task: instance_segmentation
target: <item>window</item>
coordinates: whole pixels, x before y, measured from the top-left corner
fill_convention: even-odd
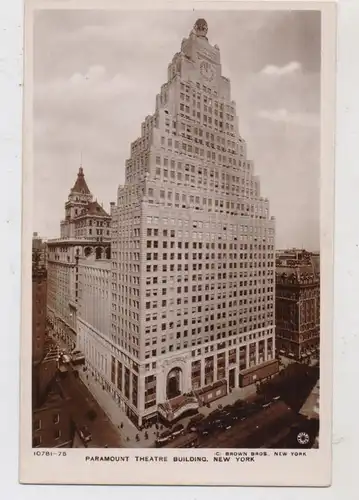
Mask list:
[[[39,447],[41,444],[41,436],[34,436],[33,439],[33,447]]]
[[[53,422],[54,424],[58,424],[60,420],[60,416],[59,413],[57,413],[53,415]]]
[[[58,430],[55,430],[54,434],[54,438],[55,440],[60,439],[61,435],[61,430],[57,429]]]
[[[35,419],[33,422],[33,431],[36,431],[41,430],[41,420],[39,419]]]

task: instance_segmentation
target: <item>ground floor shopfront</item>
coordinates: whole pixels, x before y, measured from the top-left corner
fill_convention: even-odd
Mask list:
[[[163,419],[173,421],[190,411],[197,411],[201,405],[205,405],[222,398],[235,389],[247,386],[270,376],[278,371],[278,364],[274,358],[274,340],[272,335],[265,332],[258,332],[258,336],[249,336],[246,342],[224,341],[220,340],[210,345],[201,345],[195,348],[146,359],[141,362],[112,341],[108,335],[98,331],[78,317],[78,329],[77,348],[85,355],[85,368],[116,404],[137,427],[156,421],[160,412]]]
[[[124,415],[138,428],[156,423],[160,419],[164,423],[170,424],[191,413],[196,413],[201,407],[206,406],[210,407],[214,402],[221,400],[234,391],[238,394],[243,389],[271,376],[278,372],[279,364],[277,360],[272,360],[255,367],[238,372],[238,382],[234,388],[230,386],[231,370],[227,372],[228,376],[200,388],[194,388],[185,384],[181,378],[184,374],[178,369],[168,369],[166,375],[162,380],[157,381],[163,385],[162,389],[157,389],[159,394],[163,394],[165,398],[153,405],[150,411],[140,412],[135,408],[118,388],[95,366],[87,359],[85,366],[81,368],[82,378],[90,377],[100,388],[104,396],[104,401],[111,399],[111,406],[115,403],[122,415]],[[175,382],[170,379],[177,377]],[[176,364],[180,364],[177,357]]]

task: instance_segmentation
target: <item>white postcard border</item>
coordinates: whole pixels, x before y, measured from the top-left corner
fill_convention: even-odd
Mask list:
[[[268,456],[256,456],[254,462],[215,463],[212,458],[236,450],[208,449],[109,449],[66,449],[66,456],[37,456],[31,445],[32,422],[31,410],[31,257],[33,180],[32,175],[33,147],[32,143],[33,45],[33,31],[32,16],[35,9],[44,8],[59,9],[88,8],[127,9],[125,2],[121,4],[109,0],[100,4],[94,0],[62,2],[28,0],[26,4],[25,27],[25,66],[23,137],[23,199],[22,222],[22,289],[21,376],[20,399],[21,410],[20,421],[20,482],[34,484],[101,484],[188,485],[319,486],[328,486],[331,482],[331,430],[332,410],[333,274],[334,193],[335,71],[336,37],[336,6],[334,2],[315,1],[299,2],[250,2],[184,2],[180,3],[152,1],[150,5],[138,0],[131,3],[131,10],[165,8],[185,9],[195,7],[201,10],[231,9],[262,10],[300,9],[321,10],[322,14],[321,171],[321,333],[320,424],[319,449],[306,450],[306,456],[295,456],[287,449],[287,456],[274,456],[275,450],[267,450]],[[169,460],[161,464],[137,462],[135,456],[166,456]],[[86,457],[129,457],[128,461],[113,461],[105,462],[86,460]],[[208,462],[174,462],[174,457],[207,457]]]

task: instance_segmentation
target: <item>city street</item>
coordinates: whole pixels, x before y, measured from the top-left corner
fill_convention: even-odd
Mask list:
[[[61,384],[68,395],[71,399],[71,405],[72,415],[76,428],[79,429],[86,426],[92,435],[92,440],[85,444],[81,440],[80,436],[76,432],[73,446],[77,447],[102,448],[106,446],[111,447],[121,447],[121,439],[119,431],[113,424],[96,400],[80,379],[77,372],[68,363],[66,372],[61,378]],[[50,332],[59,349],[64,351],[68,355],[68,349],[63,341],[53,334],[55,332]],[[89,416],[95,416],[92,420]]]
[[[78,428],[87,426],[92,435],[92,440],[84,445],[77,434],[74,447],[118,447],[147,448],[155,446],[156,434],[164,431],[164,427],[159,425],[140,431],[135,427],[122,410],[89,372],[85,373],[80,369],[78,374],[69,366],[69,371],[63,381],[64,387],[72,399],[74,420]],[[285,412],[264,429],[261,414],[258,423],[262,429],[255,432],[251,431],[247,437],[244,432],[251,418],[246,423],[236,421],[230,430],[226,431],[212,428],[210,435],[200,437],[200,447],[228,447],[241,446],[240,443],[250,444],[247,440],[251,436],[251,444],[253,439],[260,447],[263,440],[267,440],[270,435],[275,435],[277,430],[282,432],[281,444],[285,446],[289,441],[293,443],[293,437],[289,434],[290,427],[299,423],[297,413],[304,403],[316,382],[318,374],[316,369],[296,363],[283,364],[280,373],[270,380],[261,384],[260,390],[262,397],[270,399],[278,395],[288,406],[289,412]],[[232,406],[238,399],[245,400],[248,405],[258,398],[256,385],[252,384],[246,388],[234,389],[226,396],[211,404],[209,408],[205,406],[198,409],[206,418],[219,407]],[[191,417],[186,417],[177,421],[186,428]],[[65,351],[65,345],[57,339],[58,346]],[[96,418],[91,420],[90,414],[96,414]],[[288,432],[283,433],[285,427]]]
[[[77,428],[79,429],[86,425],[92,436],[91,441],[87,443],[87,447],[94,448],[102,448],[106,446],[111,447],[121,447],[121,441],[120,434],[91,394],[78,377],[75,376],[75,372],[70,369],[65,377],[62,379],[61,384],[71,399],[71,403],[72,417]],[[90,416],[96,416],[92,419]]]
[[[145,439],[145,431],[140,432],[127,417],[123,410],[119,407],[107,392],[103,390],[100,384],[91,375],[87,370],[86,375],[80,372],[80,376],[85,384],[96,398],[102,407],[106,408],[109,418],[120,430],[123,442],[123,446],[134,448],[146,448],[153,447],[155,442],[157,429],[154,424],[151,428],[147,429],[148,439]],[[216,409],[220,405],[224,406],[233,403],[240,398],[245,399],[256,394],[256,386],[252,385],[245,388],[237,388],[222,398],[212,403],[209,408],[203,405],[198,412],[206,416]],[[192,416],[181,418],[177,423],[184,425],[185,428]],[[139,441],[136,440],[136,435],[139,435]],[[163,427],[160,432],[165,430]]]

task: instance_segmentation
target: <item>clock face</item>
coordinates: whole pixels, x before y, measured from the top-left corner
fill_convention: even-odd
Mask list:
[[[215,68],[209,63],[205,61],[202,61],[200,65],[200,72],[203,78],[204,78],[209,81],[212,81],[215,76]]]

